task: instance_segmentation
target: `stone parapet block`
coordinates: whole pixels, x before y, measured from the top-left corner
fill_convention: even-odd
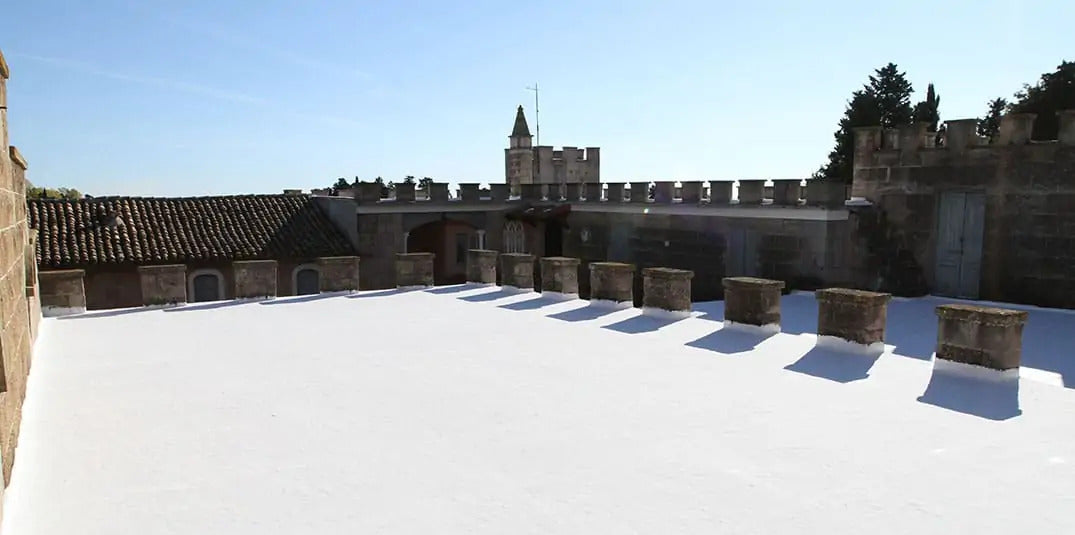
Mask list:
[[[676,313],[689,314],[691,307],[691,280],[694,275],[694,271],[660,267],[643,268],[643,311],[645,312],[649,309]]]
[[[85,271],[80,269],[67,270],[42,271],[38,273],[40,302],[43,315],[47,317],[61,316],[86,312],[86,299],[84,285]]]
[[[251,260],[249,261],[236,261],[232,263],[234,274],[235,298],[240,299],[273,297],[277,296],[277,260]]]
[[[1069,109],[1065,110],[1061,110],[1057,112],[1058,120],[1058,142],[1063,145],[1075,145],[1075,109]]]
[[[841,288],[818,289],[815,294],[818,305],[818,320],[817,335],[822,336],[833,336],[851,342],[868,346],[884,343],[887,317],[887,304],[891,298],[891,294]]]
[[[466,280],[471,283],[490,284],[496,284],[496,269],[498,257],[498,252],[493,250],[473,249],[468,249],[466,259]]]
[[[702,181],[683,181],[681,184],[681,188],[680,195],[682,203],[687,204],[697,204],[701,201],[702,195]]]
[[[649,202],[649,182],[630,182],[630,203],[645,203]]]
[[[142,300],[143,305],[148,306],[185,304],[187,300],[186,266],[182,264],[168,265],[138,266],[137,270],[140,277]]]
[[[397,183],[395,186],[395,199],[398,201],[415,201],[415,183]]]
[[[495,183],[490,185],[490,192],[491,200],[500,202],[507,201],[510,196],[510,185],[508,184]]]
[[[710,181],[709,186],[710,193],[709,198],[710,205],[725,205],[729,204],[732,198],[734,183],[729,181]]]
[[[1002,116],[1000,121],[999,130],[997,134],[997,144],[1004,144],[1021,145],[1029,143],[1031,139],[1031,135],[1037,113],[1009,113]]]
[[[837,180],[829,179],[807,179],[806,196],[806,204],[810,206],[814,206],[834,208],[844,206],[846,199],[847,188],[845,184]]]
[[[395,266],[396,270],[396,284],[398,288],[423,287],[429,287],[434,285],[434,268],[435,254],[427,252],[417,252],[413,253],[397,253]]]
[[[316,260],[320,270],[319,279],[319,291],[324,292],[359,291],[360,257],[356,256],[338,256],[336,257],[320,257]]]
[[[585,202],[600,202],[602,199],[602,185],[599,181],[595,183],[588,183],[584,185]]]
[[[523,253],[504,253],[500,255],[501,281],[502,286],[523,289],[534,289],[534,255]]]
[[[784,281],[747,277],[727,277],[721,280],[724,291],[724,316],[725,324],[735,324],[761,327],[779,333],[781,316],[780,304],[781,292],[785,285]]]
[[[461,201],[475,202],[480,200],[480,184],[476,183],[461,183],[459,186],[459,193]]]
[[[446,183],[431,183],[429,186],[429,197],[430,201],[439,202],[443,202],[448,201],[450,197],[449,190],[449,185]]]
[[[607,184],[607,201],[621,203],[625,201],[625,188],[626,184],[621,182],[613,182]]]
[[[939,320],[935,358],[998,370],[1011,370],[1020,367],[1023,328],[1028,318],[1028,312],[963,304],[939,305],[935,310]]]
[[[609,303],[616,305],[622,304],[633,305],[633,279],[636,267],[632,264],[614,262],[594,262],[589,264],[590,274],[590,298],[592,302]]]
[[[580,259],[567,257],[542,257],[540,261],[542,292],[548,292],[567,295],[575,295],[579,294],[578,275],[578,270],[580,263]]]
[[[360,182],[357,186],[357,196],[356,201],[363,203],[375,203],[381,200],[382,189],[381,184],[374,182]]]
[[[761,204],[764,196],[764,180],[739,180],[738,202],[742,205],[752,205]]]
[[[675,186],[674,182],[664,181],[654,182],[654,203],[671,204],[673,201],[673,197]]]
[[[801,196],[801,180],[773,180],[773,201],[775,205],[798,206]]]

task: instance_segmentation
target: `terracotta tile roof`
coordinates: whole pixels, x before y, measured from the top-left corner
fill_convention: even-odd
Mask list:
[[[114,197],[73,200],[27,199],[29,225],[38,230],[37,253],[38,264],[43,267],[64,268],[108,264],[151,264],[262,259],[297,259],[354,254],[350,242],[307,195],[245,195],[189,198],[160,198]]]

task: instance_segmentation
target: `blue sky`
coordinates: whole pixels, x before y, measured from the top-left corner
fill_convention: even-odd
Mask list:
[[[410,175],[454,182],[503,182],[503,152],[517,105],[523,104],[534,128],[532,83],[540,83],[542,144],[601,147],[603,181],[805,177],[815,170],[832,147],[832,134],[849,95],[876,68],[891,60],[907,71],[920,99],[931,80],[940,94],[942,119],[980,116],[988,99],[1010,94],[1075,55],[1075,2],[814,2],[509,2],[468,2],[120,1],[68,2],[39,0],[7,4],[0,22],[0,46],[13,73],[8,85],[10,139],[30,162],[29,179],[38,185],[75,187],[90,194],[189,195],[265,192],[329,185],[339,176],[394,179]]]

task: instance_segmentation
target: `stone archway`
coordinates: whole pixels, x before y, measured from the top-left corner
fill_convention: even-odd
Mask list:
[[[469,222],[451,219],[443,219],[416,226],[407,233],[407,252],[430,252],[436,255],[434,266],[434,280],[437,285],[463,283],[466,279],[465,265],[467,250],[477,246],[477,228]]]
[[[195,302],[218,301],[225,299],[223,274],[219,270],[213,269],[200,269],[191,272],[188,278],[188,302]]]

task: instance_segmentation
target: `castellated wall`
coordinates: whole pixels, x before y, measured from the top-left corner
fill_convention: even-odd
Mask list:
[[[3,365],[0,380],[0,450],[5,488],[10,478],[19,431],[26,381],[30,366],[31,350],[40,314],[40,307],[37,301],[36,264],[32,239],[27,222],[25,191],[27,163],[13,146],[9,145],[7,121],[6,80],[8,76],[7,65],[0,53],[0,361]]]
[[[967,209],[964,227],[981,236],[980,265],[959,264],[961,276],[972,277],[979,270],[977,298],[1075,309],[1075,110],[1060,111],[1060,135],[1057,141],[1033,142],[1029,140],[1035,117],[1031,114],[1010,114],[1002,118],[1001,132],[993,140],[985,140],[975,133],[976,120],[949,121],[943,147],[933,147],[933,133],[920,124],[887,131],[875,126],[857,129],[852,195],[873,202],[876,213],[861,215],[875,219],[871,236],[859,234],[859,243],[883,244],[872,259],[872,266],[863,266],[860,287],[874,286],[874,279],[912,279],[920,275],[925,291],[944,294],[952,273],[944,258],[950,241],[958,249],[960,237],[946,237],[944,230],[952,218],[951,198],[966,198],[969,207],[973,197],[984,198],[984,213],[977,215]],[[966,257],[978,258],[977,248]]]

